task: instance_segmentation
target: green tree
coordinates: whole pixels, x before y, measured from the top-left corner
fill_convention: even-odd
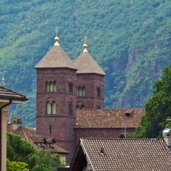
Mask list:
[[[167,119],[171,117],[171,65],[163,70],[163,73],[161,77],[154,85],[153,93],[149,99],[148,100],[145,106],[145,115],[141,118],[140,125],[137,129],[135,135],[137,137],[156,137],[160,136],[162,131],[165,127],[167,123]]]
[[[8,134],[7,149],[7,156],[9,160],[7,162],[7,166],[11,169],[19,167],[27,167],[31,170],[36,171],[42,170],[40,171],[50,171],[55,169],[59,166],[61,165],[59,158],[60,157],[56,154],[53,154],[49,152],[43,151],[38,151],[34,149],[32,145],[27,142],[22,140],[21,137],[20,137],[16,135]],[[16,171],[18,171],[17,169],[13,169]],[[9,171],[13,171],[14,170],[9,170]],[[28,170],[23,170],[26,171]]]
[[[28,164],[23,162],[19,162],[11,161],[8,159],[7,160],[7,171],[29,171],[28,166]]]
[[[35,150],[30,143],[27,142],[22,140],[20,136],[9,134],[8,133],[7,140],[7,157],[12,161],[22,161],[27,163],[28,161],[28,159],[30,155],[35,153]]]

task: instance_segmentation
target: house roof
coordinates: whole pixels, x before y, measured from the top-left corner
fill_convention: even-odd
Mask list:
[[[23,95],[18,93],[3,86],[0,86],[0,99],[9,100],[24,101],[28,100],[25,98],[27,97]]]
[[[126,126],[128,128],[134,128],[138,126],[141,117],[144,113],[144,109],[111,109],[107,110],[99,109],[77,109],[76,112],[76,123],[75,127],[78,128],[121,128]]]
[[[58,41],[59,41],[59,38],[57,37],[55,37],[55,43],[54,45],[46,54],[39,62],[39,63],[34,67],[38,69],[41,68],[67,68],[76,70],[76,68],[74,64],[66,53],[61,47]]]
[[[105,75],[104,71],[101,68],[96,62],[93,58],[89,53],[87,49],[87,45],[85,43],[84,46],[85,44],[83,52],[80,55],[76,60],[75,62],[74,62],[77,68],[78,68],[77,73],[80,74],[94,74]]]
[[[87,160],[90,164],[93,171],[116,171],[120,170],[125,171],[133,171],[131,170],[138,171],[146,171],[159,170],[170,171],[171,169],[171,154],[170,150],[166,145],[166,144],[163,140],[151,139],[95,139],[81,139],[80,142],[80,147],[78,147],[83,149],[83,155],[85,154]],[[77,161],[73,161],[71,168],[74,168],[77,163],[77,167],[78,165]]]
[[[36,133],[35,134],[35,130],[26,127],[20,124],[16,123],[11,123],[9,124],[8,125],[8,133],[10,133],[18,135],[24,140],[30,143],[34,146],[34,148],[43,150],[51,152],[55,152],[59,154],[68,154],[69,152],[63,148],[58,146],[56,143],[54,138],[46,138],[43,136]]]

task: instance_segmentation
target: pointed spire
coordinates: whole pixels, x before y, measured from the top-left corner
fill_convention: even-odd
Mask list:
[[[88,51],[88,46],[86,42],[87,41],[87,37],[85,36],[84,38],[83,51],[80,55],[76,60],[74,63],[78,70],[77,71],[78,74],[97,74],[102,75],[104,76],[105,74],[103,70],[101,68],[92,57]]]
[[[45,55],[38,63],[35,67],[36,69],[41,68],[67,68],[77,70],[77,69],[74,64],[70,58],[60,45],[59,42],[59,37],[57,36],[55,36],[55,42],[53,47],[51,48],[50,49]]]
[[[59,37],[57,36],[56,35],[54,39],[55,41],[54,46],[60,46],[59,41]]]
[[[57,36],[58,34],[58,29],[57,26],[55,30],[56,34],[56,35],[54,39],[55,41],[54,46],[60,46],[59,41],[59,37]]]
[[[83,52],[88,52],[87,37],[88,36],[84,36],[84,41],[83,48]]]

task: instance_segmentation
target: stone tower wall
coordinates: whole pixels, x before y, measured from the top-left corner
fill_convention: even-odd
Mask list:
[[[77,97],[77,101],[76,104],[78,108],[81,108],[82,105],[83,107],[82,108],[89,109],[95,109],[99,108],[103,109],[104,107],[103,100],[104,102],[104,76],[99,75],[95,74],[78,74],[77,77],[77,88],[85,86],[85,96],[81,96]],[[97,93],[98,89],[97,91],[98,88],[100,90],[100,94]]]
[[[37,72],[37,114],[36,119],[37,133],[44,135],[48,138],[48,137],[55,138],[56,141],[58,145],[64,148],[70,152],[72,148],[73,150],[74,134],[73,129],[75,118],[76,95],[76,71],[71,69],[38,69]],[[57,102],[56,103],[56,114],[47,114],[46,104],[48,100],[53,101]],[[56,91],[54,92],[47,92],[46,87],[46,83],[50,81],[55,81],[56,85]],[[71,92],[70,93],[69,86],[70,82],[72,85],[73,91]],[[69,108],[69,103],[72,103],[72,112]]]

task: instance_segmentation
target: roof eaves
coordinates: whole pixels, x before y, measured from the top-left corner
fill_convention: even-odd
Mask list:
[[[95,170],[89,156],[84,145],[84,140],[82,139],[80,139],[80,146],[81,146],[83,150],[86,155],[86,158],[89,162],[91,166],[93,171],[95,171]]]

